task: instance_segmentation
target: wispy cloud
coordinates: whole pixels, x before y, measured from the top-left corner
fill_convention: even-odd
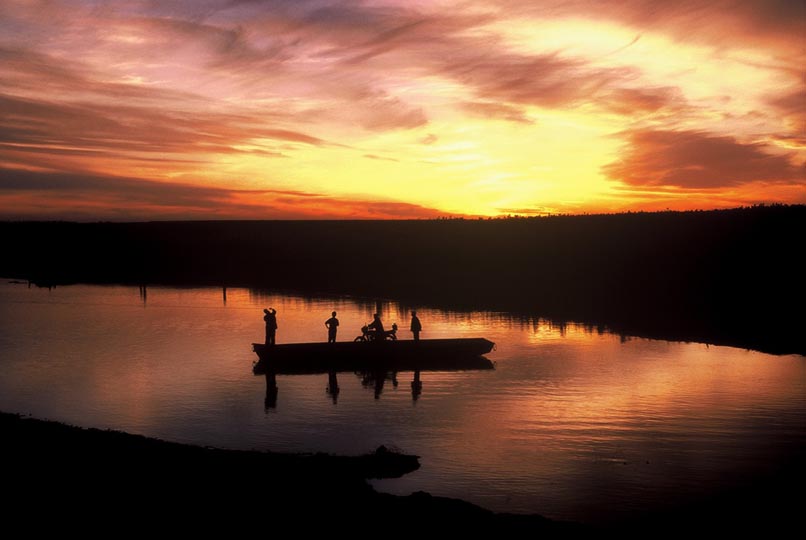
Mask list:
[[[508,209],[555,208],[601,209],[620,188],[656,187],[640,196],[667,201],[661,190],[697,190],[714,205],[742,199],[735,191],[758,181],[798,186],[806,156],[806,82],[802,67],[806,61],[806,3],[787,0],[713,0],[602,2],[595,0],[464,0],[460,7],[444,2],[349,2],[325,0],[70,1],[35,2],[8,0],[0,13],[0,165],[36,185],[34,174],[61,175],[61,189],[13,189],[14,206],[49,209],[24,197],[46,192],[63,214],[74,191],[63,187],[71,182],[93,196],[93,204],[71,201],[80,212],[104,214],[103,204],[132,205],[165,215],[169,206],[182,215],[363,215],[432,215],[431,207],[492,214]],[[397,201],[413,195],[426,206]],[[480,184],[486,197],[468,196]],[[347,193],[366,193],[357,204]],[[620,152],[614,145],[619,138],[627,143]],[[229,189],[235,184],[254,193]]]
[[[364,157],[375,160],[389,161],[394,162],[399,162],[399,160],[392,158],[381,156],[374,154],[364,154]]]
[[[0,202],[8,209],[6,219],[34,219],[45,210],[52,218],[85,220],[200,219],[399,219],[433,218],[446,215],[446,213],[419,205],[396,201],[363,198],[335,197],[329,195],[295,190],[243,190],[166,182],[159,182],[137,178],[100,176],[84,173],[65,173],[0,169]]]
[[[537,17],[567,18],[571,17],[615,21],[649,32],[665,32],[684,42],[704,42],[725,46],[733,45],[738,38],[753,46],[761,45],[786,50],[800,49],[799,54],[806,54],[802,47],[802,37],[806,32],[806,6],[803,2],[787,0],[686,0],[675,2],[667,2],[663,0],[632,0],[628,2],[603,2],[596,0],[580,0],[573,2],[561,0],[545,0],[538,2],[527,0],[507,0],[503,3],[482,0],[474,3],[481,6],[498,5],[512,16],[530,15]]]
[[[0,94],[0,141],[5,147],[0,153],[6,160],[16,161],[15,155],[32,152],[39,154],[49,150],[56,154],[67,152],[75,154],[98,155],[102,153],[135,160],[153,160],[157,154],[166,162],[171,155],[176,162],[199,161],[205,161],[203,156],[256,152],[263,156],[281,157],[283,153],[277,145],[284,143],[294,143],[317,146],[326,145],[327,141],[299,131],[272,128],[263,118],[241,113],[172,110],[142,105],[131,105],[90,102],[71,103],[22,98]],[[246,150],[240,145],[253,145],[252,149]],[[275,145],[267,143],[266,139],[276,141]]]
[[[461,104],[462,109],[466,111],[471,115],[484,118],[499,119],[519,123],[529,124],[534,123],[528,116],[524,108],[505,103],[495,102],[473,101],[469,101]]]

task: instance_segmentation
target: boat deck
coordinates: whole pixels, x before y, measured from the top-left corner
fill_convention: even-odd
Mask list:
[[[405,340],[370,342],[304,343],[273,345],[253,344],[253,349],[260,359],[254,366],[254,374],[302,374],[336,372],[377,371],[441,371],[494,369],[492,362],[482,356],[493,350],[495,343],[483,338],[462,338],[458,339]]]

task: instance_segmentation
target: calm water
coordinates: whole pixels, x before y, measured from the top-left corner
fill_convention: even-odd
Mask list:
[[[388,380],[378,400],[355,374],[339,374],[340,393],[336,402],[326,392],[327,376],[278,376],[277,406],[265,408],[265,379],[252,374],[251,342],[263,340],[262,308],[272,306],[278,310],[278,343],[326,340],[324,322],[334,308],[340,313],[340,340],[351,339],[371,316],[376,304],[349,299],[312,299],[229,288],[225,304],[221,289],[148,288],[145,299],[137,287],[70,286],[47,290],[0,282],[0,409],[90,427],[111,428],[176,441],[232,448],[364,454],[383,444],[421,456],[422,469],[402,479],[376,482],[377,489],[404,494],[423,489],[437,495],[460,497],[497,511],[534,512],[553,518],[603,522],[708,493],[753,477],[806,449],[806,358],[798,356],[779,357],[730,348],[639,339],[626,340],[573,325],[561,328],[542,321],[525,322],[501,313],[420,311],[425,337],[485,336],[499,344],[489,358],[497,363],[494,372],[423,373],[423,392],[415,402],[410,391],[411,373],[399,373],[397,387]],[[382,304],[385,323],[408,328],[408,305]]]

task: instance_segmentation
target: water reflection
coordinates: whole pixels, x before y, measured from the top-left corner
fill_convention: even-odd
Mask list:
[[[390,381],[395,390],[399,385],[399,371],[364,371],[353,373],[364,389],[372,389],[375,401],[381,398],[386,382]],[[271,370],[263,373],[266,383],[265,390],[264,409],[277,409],[277,400],[279,389],[277,382],[277,374]],[[341,390],[338,379],[338,372],[330,369],[327,373],[326,395],[330,398],[333,405],[337,405]],[[421,375],[421,370],[414,370],[412,374],[412,379],[410,383],[412,401],[416,402],[422,394],[423,386]]]
[[[182,442],[235,448],[359,454],[385,444],[422,456],[423,469],[400,479],[375,483],[383,490],[406,494],[418,490],[466,499],[498,511],[537,512],[556,518],[606,521],[694,496],[705,497],[738,482],[748,482],[785,467],[806,448],[806,360],[796,356],[777,357],[733,348],[624,338],[601,327],[554,323],[540,318],[488,312],[452,312],[345,298],[310,298],[228,287],[225,294],[218,288],[200,289],[76,286],[40,289],[0,282],[0,409],[90,427],[111,428]],[[262,308],[273,305],[279,316],[278,343],[325,341],[322,321],[338,310],[341,336],[352,338],[379,308],[387,321],[408,329],[408,313],[415,308],[425,328],[422,338],[485,337],[497,343],[496,370],[456,372],[400,372],[397,387],[387,374],[364,376],[332,374],[253,376],[250,343],[263,340]]]
[[[270,409],[274,409],[277,407],[278,387],[276,379],[276,374],[272,372],[265,373],[266,387],[266,393],[264,403],[264,407],[267,411]]]
[[[355,373],[361,381],[361,383],[364,388],[374,388],[374,397],[376,400],[380,399],[386,381],[388,380],[392,382],[394,388],[398,388],[397,372],[395,371],[390,372],[384,371],[367,371]]]
[[[412,401],[416,402],[422,392],[423,385],[421,379],[421,374],[420,370],[415,370],[413,379],[411,383],[412,397]]]

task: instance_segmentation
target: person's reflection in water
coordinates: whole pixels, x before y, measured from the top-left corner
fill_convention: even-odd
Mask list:
[[[362,386],[366,388],[374,387],[374,395],[375,399],[379,399],[382,393],[387,375],[386,371],[365,371],[356,373],[361,379]]]
[[[277,406],[278,387],[276,381],[276,374],[273,372],[266,372],[266,395],[264,403],[265,410],[273,409]]]
[[[414,374],[414,378],[411,384],[412,394],[412,399],[416,402],[420,395],[422,391],[422,383],[420,379],[420,374],[421,376],[420,370],[415,370]]]
[[[278,327],[276,317],[276,312],[273,308],[263,309],[265,315],[264,316],[265,325],[266,333],[266,338],[265,343],[268,345],[274,345],[275,343],[276,331]]]
[[[328,374],[328,386],[326,392],[331,396],[333,404],[337,403],[338,396],[340,391],[337,378],[337,373],[335,370],[331,370]]]
[[[338,319],[336,318],[337,312],[333,310],[331,318],[325,321],[325,325],[328,329],[328,343],[335,343],[336,341],[337,330],[339,325]]]
[[[375,375],[375,382],[374,397],[376,400],[380,398],[383,390],[386,377],[386,373],[379,373]]]

